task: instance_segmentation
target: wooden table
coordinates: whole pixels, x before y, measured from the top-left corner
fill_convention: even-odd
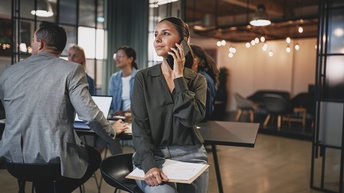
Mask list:
[[[223,190],[221,176],[216,148],[216,145],[234,146],[247,147],[254,147],[259,128],[259,123],[229,122],[219,121],[210,121],[206,122],[197,124],[204,139],[206,144],[210,144],[212,148],[215,170],[218,183],[219,193],[223,193]]]

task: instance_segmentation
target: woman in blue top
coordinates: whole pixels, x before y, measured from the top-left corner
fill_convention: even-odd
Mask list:
[[[134,83],[134,78],[137,72],[138,67],[135,61],[136,57],[136,53],[134,49],[128,46],[121,46],[114,55],[114,59],[116,63],[116,67],[120,69],[120,70],[112,75],[109,82],[109,93],[113,98],[111,109],[114,116],[119,115],[124,116],[124,111],[130,111],[131,99],[132,94],[132,90]]]
[[[210,57],[202,47],[196,45],[192,45],[190,46],[193,52],[194,56],[194,61],[191,69],[196,72],[200,73],[201,74],[206,78],[207,82],[207,90],[206,111],[206,116],[203,121],[210,120],[214,111],[214,105],[217,86],[219,83],[219,70],[217,69],[215,61]]]

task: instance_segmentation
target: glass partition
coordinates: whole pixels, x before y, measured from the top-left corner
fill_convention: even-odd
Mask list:
[[[2,0],[0,8],[0,74],[7,67],[31,55],[31,39],[35,30],[38,28],[40,21],[47,21],[57,23],[65,29],[67,34],[67,44],[61,55],[62,58],[67,58],[69,47],[75,44],[78,44],[83,47],[86,53],[86,57],[90,60],[90,64],[87,70],[91,72],[97,86],[97,89],[100,90],[102,86],[101,82],[102,72],[102,64],[106,55],[104,53],[107,48],[106,40],[106,30],[104,27],[106,12],[104,11],[107,4],[107,0],[47,0],[48,4],[53,15],[48,17],[42,17],[31,13],[31,11],[40,6],[41,1],[37,0]]]
[[[149,3],[150,3],[149,8],[150,6],[149,13],[149,24],[148,45],[148,66],[152,66],[159,63],[163,60],[162,58],[156,55],[153,45],[154,37],[154,30],[157,23],[162,19],[166,17],[172,17],[172,16],[181,18],[181,1],[167,1],[164,3],[159,3],[159,1],[154,0],[150,0]]]
[[[59,21],[61,23],[75,25],[77,25],[77,0],[60,0],[60,5],[59,10],[60,8]]]

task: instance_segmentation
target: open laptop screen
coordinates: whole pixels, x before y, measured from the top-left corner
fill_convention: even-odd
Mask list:
[[[103,113],[106,118],[108,117],[112,100],[112,96],[92,96],[92,98],[98,107]],[[83,121],[79,119],[78,115],[76,114],[74,125],[75,128],[85,129],[89,129],[89,128]]]

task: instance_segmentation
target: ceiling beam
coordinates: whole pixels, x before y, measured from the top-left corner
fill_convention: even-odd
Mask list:
[[[248,8],[255,11],[256,10],[258,5],[261,4],[265,5],[266,8],[266,12],[270,15],[282,17],[284,12],[284,7],[276,3],[274,2],[276,1],[269,1],[269,2],[265,4],[267,5],[263,4],[265,3],[257,2],[253,0],[249,2],[249,5],[247,5],[247,2],[242,0],[222,0],[222,1],[227,3],[232,4],[246,8]]]

